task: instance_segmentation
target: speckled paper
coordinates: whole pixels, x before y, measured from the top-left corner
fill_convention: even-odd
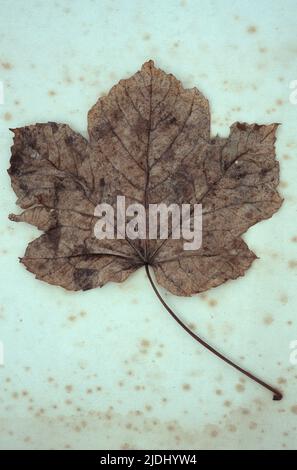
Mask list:
[[[0,449],[296,449],[297,400],[296,396],[297,358],[296,280],[297,266],[296,186],[297,106],[291,86],[296,78],[296,17],[294,0],[272,1],[191,0],[173,1],[42,1],[0,0],[0,83],[1,222],[0,377]],[[223,352],[283,391],[283,401],[272,401],[272,395],[220,361],[194,342],[170,317],[154,296],[143,268],[122,284],[109,284],[101,289],[74,293],[37,281],[18,261],[28,243],[40,233],[27,224],[15,224],[7,219],[9,212],[18,212],[7,172],[13,135],[8,129],[38,122],[54,121],[66,123],[86,137],[88,109],[119,80],[131,76],[147,59],[153,59],[158,67],[174,74],[187,87],[197,86],[210,102],[213,134],[228,135],[230,125],[236,121],[283,124],[278,128],[276,150],[281,169],[281,188],[284,204],[272,218],[249,229],[244,238],[258,257],[244,277],[192,298],[179,298],[161,290],[166,301],[191,327]]]

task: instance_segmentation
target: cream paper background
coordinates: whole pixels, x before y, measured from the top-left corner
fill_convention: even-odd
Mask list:
[[[293,0],[276,1],[164,0],[66,1],[0,0],[0,79],[3,83],[4,101],[0,106],[1,208],[0,338],[4,347],[4,365],[0,366],[0,449],[269,449],[296,448],[297,399],[296,394],[297,365],[290,362],[290,342],[297,339],[296,297],[297,247],[296,126],[297,106],[290,102],[290,81],[297,79],[296,6]],[[169,316],[156,299],[142,268],[122,285],[110,284],[101,289],[80,293],[71,293],[35,280],[18,261],[29,241],[38,236],[38,230],[24,224],[14,224],[7,219],[8,212],[18,212],[7,172],[12,135],[8,127],[19,127],[29,123],[54,121],[67,123],[86,136],[87,110],[119,80],[134,73],[150,58],[161,68],[176,75],[186,87],[197,86],[211,102],[212,133],[226,136],[230,125],[236,120],[261,123],[279,122],[277,153],[281,168],[281,191],[286,200],[278,214],[248,230],[245,239],[259,257],[245,277],[213,289],[204,296],[179,298],[162,291],[170,306],[222,351],[273,384],[280,386],[285,395],[282,402],[272,402],[270,393],[248,380],[243,381],[239,374],[197,345]]]

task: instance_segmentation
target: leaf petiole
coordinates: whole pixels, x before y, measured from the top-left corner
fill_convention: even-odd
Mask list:
[[[199,343],[203,346],[208,350],[228,364],[260,385],[273,393],[273,400],[280,401],[283,397],[281,392],[275,388],[266,383],[251,373],[239,366],[219,352],[205,341],[188,328],[172,310],[166,303],[160,294],[155,285],[151,276],[148,263],[145,266],[146,272],[151,285],[156,295],[162,304],[168,312],[181,327]]]

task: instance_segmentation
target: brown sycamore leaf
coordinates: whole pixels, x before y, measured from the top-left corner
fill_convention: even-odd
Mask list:
[[[89,141],[65,124],[50,123],[33,125],[15,129],[9,173],[13,188],[18,197],[17,203],[25,210],[19,215],[10,214],[10,220],[30,222],[45,233],[29,244],[21,261],[38,279],[72,290],[85,290],[102,286],[109,281],[121,282],[144,264],[151,285],[160,301],[173,318],[198,342],[233,367],[273,393],[273,400],[281,400],[282,393],[225,357],[188,328],[171,309],[160,295],[151,277],[149,266],[153,269],[158,283],[173,293],[186,296],[206,290],[243,275],[256,257],[240,236],[252,225],[271,216],[283,203],[276,189],[279,181],[279,166],[276,160],[274,147],[277,124],[264,125],[240,123],[232,124],[228,138],[210,137],[210,119],[208,102],[196,88],[185,90],[175,77],[157,69],[150,60],[131,78],[121,81],[105,96],[99,99],[88,114]],[[125,196],[126,204],[141,203],[147,211],[149,204],[202,204],[203,214],[202,246],[198,250],[184,251],[184,239],[124,239],[97,239],[94,232],[96,222],[95,207],[102,202],[115,207],[118,195]]]
[[[274,147],[277,124],[263,125],[236,122],[231,126],[229,138],[210,137],[210,117],[208,101],[196,88],[186,90],[174,76],[156,68],[150,60],[136,74],[113,87],[107,96],[101,97],[88,113],[88,141],[65,124],[49,123],[32,125],[14,129],[10,174],[13,188],[18,197],[17,204],[25,210],[19,215],[10,215],[11,220],[30,222],[45,233],[29,244],[21,261],[38,279],[72,290],[85,290],[101,286],[110,281],[121,282],[142,265],[152,265],[158,283],[174,294],[186,296],[206,290],[243,275],[256,257],[240,236],[252,225],[271,216],[283,203],[276,189],[279,179],[279,166],[276,160]],[[105,202],[114,206],[117,195],[124,195],[128,204],[137,202],[145,205],[156,203],[201,203],[203,210],[203,226],[202,245],[199,250],[184,251],[182,240],[98,240],[94,234],[94,209],[97,204]]]

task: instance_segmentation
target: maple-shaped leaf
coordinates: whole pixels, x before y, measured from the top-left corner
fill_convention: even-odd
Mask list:
[[[102,286],[109,281],[121,282],[142,265],[153,268],[158,283],[174,294],[186,296],[201,292],[243,275],[256,257],[240,236],[252,225],[271,216],[283,204],[276,188],[279,181],[279,165],[275,158],[275,135],[278,124],[262,125],[235,122],[231,127],[228,138],[210,137],[210,117],[208,101],[196,88],[186,90],[175,77],[155,67],[150,60],[132,77],[117,84],[90,109],[88,116],[89,141],[73,130],[68,125],[49,122],[14,129],[10,174],[13,188],[18,197],[17,203],[25,210],[19,215],[10,215],[11,220],[32,223],[45,233],[29,244],[21,261],[38,279],[72,290],[85,290]],[[97,220],[94,214],[95,208],[99,203],[107,203],[115,207],[118,195],[125,196],[127,204],[140,203],[147,209],[150,204],[202,204],[203,216],[202,245],[198,250],[183,250],[183,239],[114,239],[97,239],[93,231]]]
[[[158,283],[175,294],[186,296],[203,291],[244,274],[256,257],[241,238],[242,234],[258,221],[268,218],[280,207],[282,200],[276,189],[279,178],[279,166],[275,158],[274,144],[277,124],[265,125],[236,123],[232,125],[228,139],[210,136],[210,118],[208,102],[196,88],[185,90],[175,77],[157,69],[150,60],[131,78],[121,81],[105,96],[99,99],[88,114],[89,142],[65,124],[45,123],[14,129],[10,174],[13,188],[19,198],[17,202],[25,211],[20,215],[11,215],[12,220],[30,222],[46,233],[30,243],[21,262],[39,279],[72,290],[89,289],[104,285],[108,281],[121,282],[142,265],[148,263],[153,267]],[[115,205],[117,195],[125,195],[127,203],[158,204],[202,203],[203,212],[202,246],[199,250],[185,251],[183,247],[184,240],[98,240],[94,234],[94,209],[99,202]]]

